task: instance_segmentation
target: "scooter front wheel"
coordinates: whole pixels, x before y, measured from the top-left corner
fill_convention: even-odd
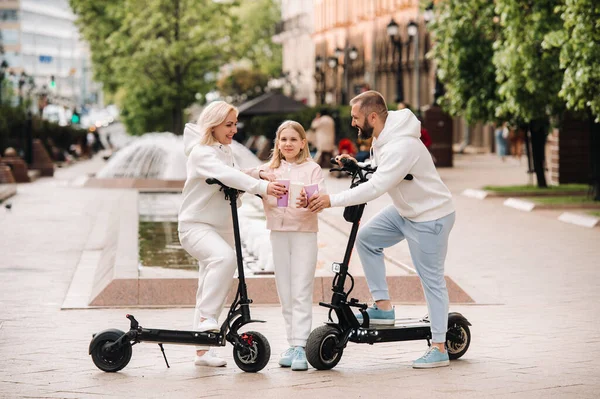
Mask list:
[[[340,361],[343,354],[343,349],[337,348],[340,337],[340,331],[333,327],[328,325],[323,325],[312,331],[308,338],[306,348],[306,353],[307,359],[312,366],[319,370],[329,370],[336,366]]]
[[[124,333],[118,330],[108,330],[98,334],[94,339],[95,342],[90,354],[95,365],[101,370],[107,372],[116,372],[124,368],[130,361],[132,354],[132,350],[131,345],[128,341],[123,343],[120,347],[109,348],[109,345],[117,341]]]
[[[249,331],[241,334],[240,338],[244,343],[244,347],[240,347],[234,346],[233,351],[233,357],[236,364],[240,369],[246,372],[257,372],[263,369],[269,361],[271,352],[269,343],[265,336],[258,332],[253,331]]]

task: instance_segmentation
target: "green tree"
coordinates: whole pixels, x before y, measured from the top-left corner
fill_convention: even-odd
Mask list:
[[[444,83],[445,93],[439,100],[441,106],[452,116],[462,116],[471,124],[481,121],[493,121],[498,103],[497,85],[494,65],[492,59],[494,53],[493,44],[498,34],[498,26],[494,22],[494,4],[487,0],[466,0],[462,1],[440,1],[435,6],[436,17],[430,28],[436,45],[428,56],[436,61],[438,78]]]
[[[499,85],[499,93],[502,99],[497,115],[510,116],[529,124],[533,162],[539,188],[547,186],[544,170],[544,151],[547,134],[550,126],[549,116],[561,114],[565,104],[558,96],[562,81],[563,74],[559,64],[559,49],[549,49],[542,46],[545,35],[562,27],[562,21],[555,9],[563,0],[534,1],[530,0],[496,0],[496,12],[500,17],[500,22],[503,32],[494,44],[495,52],[493,59],[496,66],[497,81]]]
[[[590,148],[592,156],[592,169],[595,200],[600,201],[600,77],[600,3],[593,0],[567,0],[558,9],[564,24],[562,28],[548,34],[545,39],[544,44],[546,48],[560,49],[560,68],[564,69],[564,77],[560,91],[559,96],[565,100],[568,108],[574,111],[581,111],[588,115],[591,125]]]
[[[231,72],[231,74],[220,79],[217,83],[217,87],[220,93],[225,96],[232,95],[246,95],[249,100],[262,94],[264,89],[267,85],[268,81],[268,76],[260,71],[258,70],[236,69]]]
[[[240,1],[240,7],[232,11],[239,22],[238,29],[236,29],[233,35],[234,43],[234,49],[238,59],[245,59],[249,61],[253,70],[258,70],[270,77],[279,77],[281,72],[282,60],[282,50],[281,45],[275,43],[270,39],[275,33],[275,25],[281,18],[280,2],[276,0],[255,0],[251,1]]]
[[[93,0],[70,0],[83,36],[90,44],[96,79],[103,83],[110,93],[119,93],[123,119],[130,133],[139,134],[149,131],[167,130],[180,134],[183,129],[183,110],[193,103],[198,92],[204,94],[215,87],[217,73],[220,67],[243,56],[253,63],[260,64],[260,60],[272,55],[277,59],[276,49],[269,50],[270,32],[265,25],[272,17],[275,1],[242,2],[242,7],[236,2],[218,2],[211,0],[120,0],[112,2],[101,2]],[[240,22],[247,26],[246,17],[254,18],[253,29],[241,29]]]

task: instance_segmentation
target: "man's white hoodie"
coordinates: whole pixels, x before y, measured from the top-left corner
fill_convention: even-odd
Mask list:
[[[420,139],[420,122],[410,110],[404,109],[397,111],[389,111],[384,127],[377,138],[373,142],[373,159],[371,166],[377,166],[377,170],[372,176],[369,181],[354,188],[330,196],[331,206],[349,206],[368,202],[387,192],[391,198],[400,215],[412,221],[419,222],[432,221],[448,215],[455,211],[450,192],[441,179],[435,167],[430,154]],[[403,180],[407,174],[413,175],[413,180]]]
[[[216,178],[227,186],[253,194],[266,195],[268,182],[256,179],[237,169],[232,151],[229,145],[225,145],[218,143],[209,146],[199,144],[202,134],[197,124],[187,123],[184,130],[184,151],[187,158],[186,168],[187,172],[187,178],[183,190],[183,199],[179,213],[178,222],[179,222],[178,231],[185,231],[191,228],[203,228],[225,232],[233,230],[230,203],[224,197],[219,185],[208,185],[205,179]]]

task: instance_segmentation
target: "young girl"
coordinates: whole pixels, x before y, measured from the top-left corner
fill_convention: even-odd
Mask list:
[[[226,102],[216,101],[207,106],[201,114],[196,124],[187,123],[184,132],[184,151],[188,158],[186,163],[187,177],[183,191],[183,199],[178,218],[178,228],[181,245],[191,255],[199,260],[199,278],[193,328],[199,331],[219,330],[218,319],[232,283],[237,263],[235,254],[232,219],[229,203],[219,191],[220,186],[207,184],[206,179],[215,178],[228,186],[254,194],[269,195],[281,198],[286,192],[285,186],[277,183],[258,180],[238,170],[229,145],[237,131],[237,109]],[[226,361],[218,357],[206,347],[199,346],[194,364],[205,366],[224,366]]]
[[[276,282],[286,328],[287,338],[290,348],[283,353],[279,361],[281,367],[290,367],[294,370],[307,370],[308,366],[304,349],[311,330],[312,313],[313,284],[317,258],[317,244],[318,216],[308,210],[306,193],[303,188],[298,198],[289,198],[288,207],[279,207],[275,198],[263,198],[267,222],[267,227],[271,232],[271,240]],[[294,184],[300,182],[306,185],[317,184],[319,192],[325,192],[323,175],[320,166],[310,158],[305,131],[301,125],[294,121],[285,121],[278,127],[273,153],[270,162],[257,168],[256,176],[267,180],[288,179]]]

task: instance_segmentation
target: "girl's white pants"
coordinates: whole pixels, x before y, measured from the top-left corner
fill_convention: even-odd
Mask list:
[[[207,229],[203,224],[202,227],[190,229],[179,233],[181,245],[187,252],[199,261],[199,273],[198,288],[196,296],[196,304],[193,323],[193,330],[197,328],[201,318],[212,318],[218,321],[220,315],[233,281],[233,277],[237,264],[233,232],[219,232]],[[196,350],[206,350],[210,347],[196,346]]]
[[[311,331],[312,317],[313,288],[317,257],[317,233],[311,232],[292,232],[272,231],[270,237],[273,250],[273,258],[275,269],[275,277],[285,323],[288,342],[290,346],[300,346],[305,347],[307,339]]]

